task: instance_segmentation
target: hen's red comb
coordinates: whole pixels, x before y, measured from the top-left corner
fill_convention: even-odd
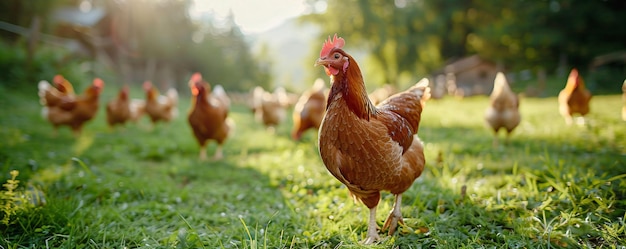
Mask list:
[[[99,78],[95,78],[93,81],[93,85],[99,88],[101,88],[105,85],[104,84],[103,80]]]
[[[144,81],[143,85],[143,89],[146,91],[150,90],[152,87],[152,85],[151,81]]]
[[[66,79],[61,75],[55,75],[53,79],[53,81],[55,84],[59,84],[64,83],[62,82]]]
[[[197,82],[202,81],[202,75],[199,73],[198,72],[194,73],[191,77],[191,82],[195,82],[193,83]]]
[[[320,53],[320,57],[324,57],[328,55],[333,48],[337,48],[341,49],[345,44],[345,40],[341,37],[337,37],[337,34],[335,34],[331,41],[330,35],[328,38],[329,39],[324,42],[322,49]]]

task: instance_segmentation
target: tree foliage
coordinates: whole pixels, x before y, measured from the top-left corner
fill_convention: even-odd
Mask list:
[[[626,2],[616,0],[596,1],[575,0],[513,1],[473,0],[402,0],[388,1],[380,0],[370,1],[364,0],[332,1],[319,0],[307,2],[313,6],[321,1],[327,3],[326,12],[310,14],[302,19],[322,25],[324,36],[335,33],[347,38],[349,42],[367,48],[386,82],[398,83],[398,75],[406,73],[420,77],[442,67],[447,61],[477,53],[485,58],[502,63],[507,68],[512,70],[541,68],[551,70],[564,65],[586,68],[595,56],[626,49],[626,25]]]
[[[146,60],[153,59],[174,67],[177,74],[187,76],[192,72],[201,72],[206,80],[214,84],[222,84],[228,90],[247,90],[251,84],[267,85],[268,76],[257,64],[252,56],[248,45],[243,34],[235,23],[232,14],[223,25],[216,25],[217,20],[211,19],[192,20],[188,15],[189,1],[161,1],[141,0],[139,1],[127,1],[111,3],[116,9],[128,11],[127,24],[127,36],[125,40],[130,46],[135,46],[140,58]],[[178,82],[186,82],[187,78],[180,78]]]
[[[201,72],[206,80],[214,84],[222,84],[228,90],[247,90],[253,85],[268,85],[270,79],[267,67],[262,67],[252,55],[244,36],[232,18],[222,23],[208,17],[197,20],[191,18],[188,13],[191,4],[191,0],[166,0],[102,1],[94,0],[90,2],[93,8],[104,8],[107,14],[95,27],[80,27],[72,29],[84,33],[79,36],[88,38],[88,45],[92,50],[90,56],[109,57],[113,71],[121,75],[125,83],[140,83],[146,80],[156,81],[159,85],[173,85],[183,88],[192,72]],[[72,0],[21,1],[9,0],[0,2],[0,20],[15,25],[26,27],[30,25],[34,16],[41,16],[44,24],[41,31],[48,34],[57,35],[58,28],[52,14],[57,7],[78,7],[82,1]],[[13,33],[1,32],[2,38],[20,47],[21,38]]]

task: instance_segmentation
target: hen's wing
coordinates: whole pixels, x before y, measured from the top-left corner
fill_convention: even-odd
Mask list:
[[[378,111],[377,119],[381,120],[387,127],[388,135],[402,146],[405,152],[411,146],[413,139],[413,135],[417,133],[421,117],[421,113],[426,100],[431,97],[428,79],[424,78],[407,90],[393,95],[379,104],[377,107]]]

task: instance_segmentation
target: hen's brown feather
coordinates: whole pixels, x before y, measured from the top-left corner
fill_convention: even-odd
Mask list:
[[[590,108],[589,107],[590,100],[592,96],[589,90],[585,86],[583,78],[579,74],[578,70],[574,68],[571,71],[566,84],[565,88],[559,92],[558,98],[560,114],[566,119],[566,123],[570,124],[572,119],[572,115],[577,114],[584,116],[589,113]]]

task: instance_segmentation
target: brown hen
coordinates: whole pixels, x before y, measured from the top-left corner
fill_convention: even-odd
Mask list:
[[[578,71],[575,67],[570,73],[565,88],[559,93],[558,98],[560,114],[564,117],[566,124],[571,125],[573,121],[572,115],[579,114],[583,118],[590,110],[589,106],[590,100],[592,96],[589,90],[586,89],[582,76],[580,76]]]
[[[494,86],[490,98],[490,104],[485,113],[485,118],[488,125],[493,129],[494,133],[493,145],[498,146],[498,133],[500,129],[506,129],[506,138],[505,142],[508,143],[511,132],[518,126],[521,120],[521,116],[519,112],[519,98],[510,88],[505,76],[502,72],[498,72],[494,81]]]
[[[160,121],[168,122],[177,117],[178,113],[178,93],[174,88],[170,88],[166,93],[166,95],[161,95],[157,88],[149,81],[145,81],[143,85],[144,90],[146,93],[145,107],[144,111],[150,118],[153,124],[154,124]]]
[[[100,78],[95,78],[91,86],[87,88],[82,96],[78,96],[62,95],[57,89],[52,87],[47,81],[41,81],[38,86],[39,90],[40,101],[44,106],[42,110],[42,116],[48,120],[55,128],[55,134],[58,127],[62,125],[66,125],[70,127],[76,136],[80,134],[84,123],[94,118],[99,108],[99,97],[105,83]]]
[[[228,106],[223,97],[214,96],[211,92],[211,88],[209,84],[202,80],[202,76],[196,72],[191,78],[189,84],[193,96],[191,109],[188,115],[188,121],[195,137],[200,146],[200,151],[199,156],[200,160],[206,160],[206,145],[209,140],[215,140],[218,144],[214,157],[215,160],[223,158],[222,147],[233,127],[233,122],[227,118],[229,110]]]
[[[116,98],[108,102],[106,106],[106,117],[109,127],[112,127],[116,125],[123,125],[131,118],[130,103],[128,92],[128,87],[124,85],[120,90]]]
[[[273,93],[267,92],[264,91],[261,98],[261,121],[269,131],[274,131],[277,126],[285,120],[287,113],[287,109],[289,105],[288,98],[286,91],[283,87],[277,87]]]
[[[303,133],[309,129],[318,129],[324,116],[328,92],[324,82],[322,79],[317,79],[312,88],[304,92],[300,97],[294,108],[292,115],[293,122],[292,137],[295,140],[300,140]]]
[[[326,73],[330,76],[331,88],[328,99],[325,116],[320,127],[318,144],[320,155],[329,172],[346,186],[354,198],[364,203],[370,210],[369,220],[365,244],[373,243],[380,238],[377,232],[376,211],[381,191],[388,191],[396,196],[393,208],[384,224],[383,229],[389,229],[389,235],[394,234],[398,223],[402,223],[401,205],[402,195],[422,173],[425,163],[422,143],[417,136],[422,110],[426,101],[430,96],[430,90],[427,79],[423,79],[408,90],[395,94],[375,107],[368,97],[362,75],[356,60],[342,49],[346,41],[336,36],[332,39],[327,39],[315,64],[324,66]]]

